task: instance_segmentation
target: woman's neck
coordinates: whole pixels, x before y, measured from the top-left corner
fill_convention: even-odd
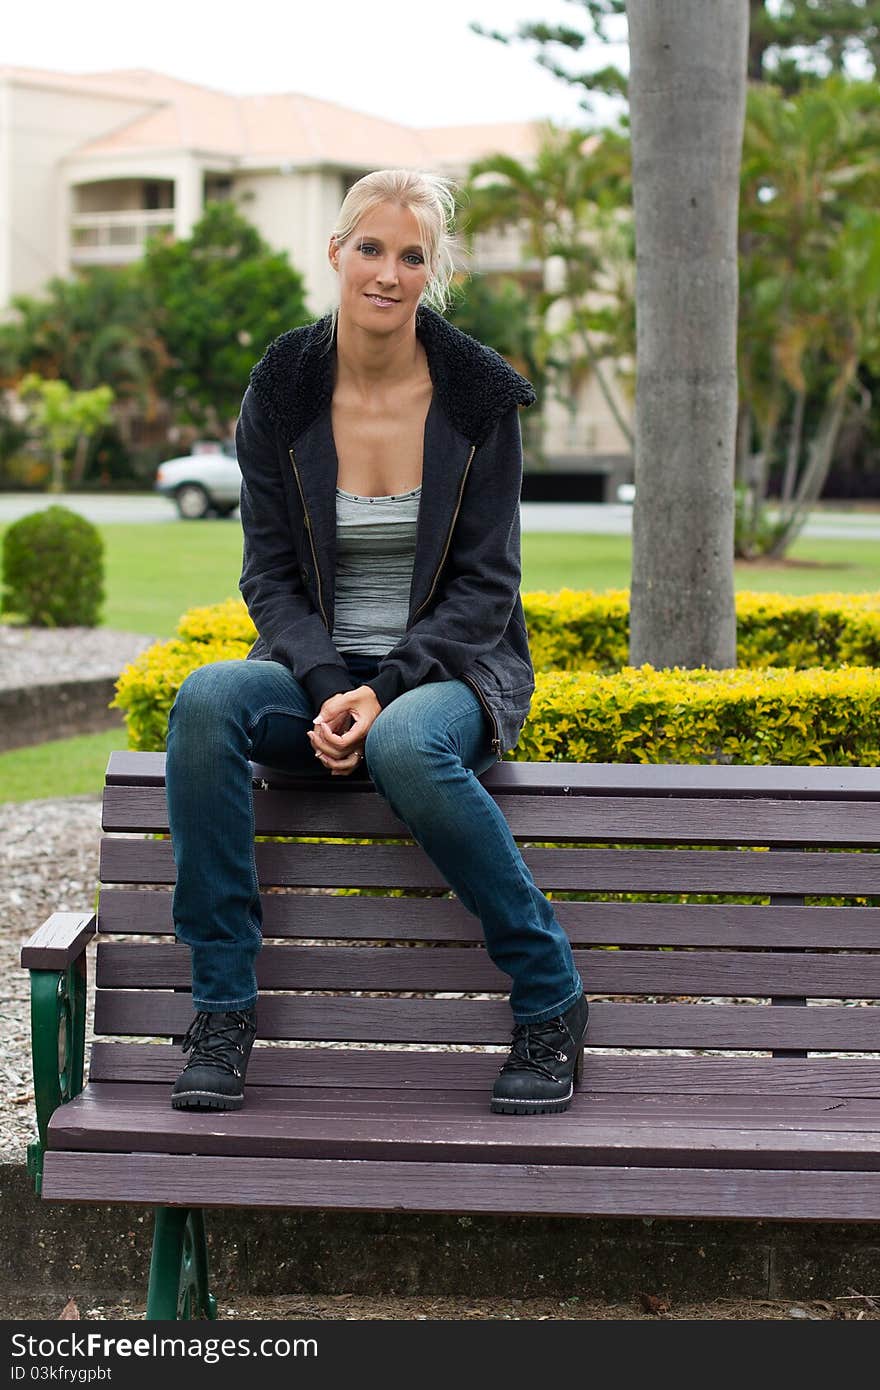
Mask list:
[[[398,331],[381,335],[370,333],[356,325],[352,325],[340,315],[337,325],[336,346],[336,384],[365,398],[374,394],[377,388],[398,388],[420,374],[423,368],[424,350],[415,332],[414,321],[410,321]]]

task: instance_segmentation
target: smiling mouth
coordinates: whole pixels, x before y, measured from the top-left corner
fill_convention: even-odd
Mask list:
[[[367,294],[366,297],[376,302],[383,303],[397,303],[399,300],[388,297],[372,294]]]

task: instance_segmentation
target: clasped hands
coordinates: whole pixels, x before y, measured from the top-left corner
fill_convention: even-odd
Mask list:
[[[353,690],[339,693],[324,701],[308,735],[317,759],[335,776],[351,774],[363,759],[366,736],[382,707],[371,687],[362,686]]]

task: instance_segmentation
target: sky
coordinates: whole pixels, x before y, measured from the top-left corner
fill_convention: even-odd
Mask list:
[[[120,68],[147,68],[236,94],[297,91],[416,127],[549,118],[561,125],[591,123],[578,104],[577,90],[543,70],[536,62],[537,45],[521,42],[505,45],[469,32],[471,20],[509,35],[523,22],[539,20],[581,28],[582,7],[574,0],[402,0],[333,0],[328,4],[281,3],[277,0],[155,0],[144,6],[121,5],[118,0],[43,0],[37,4],[11,3],[3,27],[0,64],[78,73]],[[607,49],[599,45],[590,56],[559,51],[560,64],[572,68],[626,62],[625,25],[619,43]]]

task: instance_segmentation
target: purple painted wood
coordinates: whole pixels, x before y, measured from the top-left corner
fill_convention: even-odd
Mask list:
[[[848,1171],[880,1171],[880,1102],[865,1115],[743,1113],[743,1107],[722,1098],[661,1114],[634,1103],[617,1114],[607,1114],[585,1094],[578,1094],[561,1126],[523,1122],[521,1117],[491,1115],[485,1097],[423,1096],[396,1107],[387,1095],[374,1094],[368,1104],[334,1097],[324,1103],[276,1088],[248,1087],[247,1111],[202,1116],[171,1110],[167,1086],[90,1085],[82,1095],[56,1111],[49,1126],[49,1147],[54,1150],[125,1151],[267,1157],[501,1163],[593,1164]]]
[[[240,1206],[308,1209],[528,1213],[591,1216],[641,1215],[659,1217],[876,1221],[880,1218],[880,1172],[809,1172],[516,1164],[368,1162],[318,1159],[293,1160],[210,1157],[199,1155],[93,1154],[49,1151],[45,1156],[43,1194],[45,1199],[209,1207]]]
[[[675,892],[880,895],[880,854],[869,853],[724,851],[702,850],[626,850],[580,849],[526,849],[523,857],[543,891]],[[413,887],[446,888],[446,883],[425,852],[418,846],[371,844],[332,845],[258,843],[254,850],[261,885],[286,886]],[[104,839],[101,844],[100,875],[102,883],[172,883],[176,878],[170,840]]]
[[[771,765],[586,764],[559,762],[527,762],[505,761],[490,768],[479,780],[494,793],[502,790],[530,796],[558,792],[574,796],[651,794],[661,796],[742,796],[877,800],[880,796],[880,769],[864,767],[802,767]],[[109,756],[106,784],[164,785],[165,754],[117,750]],[[309,786],[308,779],[290,777],[281,772],[253,763],[254,775],[270,781],[271,786]],[[334,779],[327,789],[329,794],[360,794],[347,779]]]
[[[789,1059],[728,1057],[617,1056],[591,1052],[585,1074],[590,1096],[609,1095],[624,1102],[631,1093],[660,1095],[664,1107],[672,1097],[724,1095],[744,1096],[750,1106],[763,1097],[774,1107],[784,1098],[823,1106],[844,1098],[880,1099],[880,1059],[832,1058]],[[370,1090],[394,1087],[397,1096],[441,1090],[486,1094],[506,1053],[505,1049],[463,1052],[408,1050],[400,1048],[274,1047],[258,1039],[248,1070],[249,1084],[309,1088],[330,1096],[340,1088]],[[94,1081],[137,1081],[174,1084],[183,1060],[179,1047],[169,1045],[106,1042],[96,1040],[91,1049],[90,1079]]]
[[[782,1047],[840,1051],[877,1051],[880,1044],[880,1013],[875,1005],[848,1007],[821,1005],[799,1008],[775,1008],[765,1005],[598,1003],[592,1005],[587,1045],[593,1047],[695,1048],[761,1050]],[[507,999],[467,999],[342,997],[326,995],[263,995],[258,1004],[259,1036],[267,1039],[492,1044],[509,1044],[512,1023]],[[95,1033],[169,1037],[183,1034],[193,1014],[189,995],[142,991],[102,990],[95,997]]]
[[[792,954],[683,951],[612,951],[600,950],[575,952],[575,964],[590,993],[627,995],[804,996],[815,998],[880,999],[880,954]],[[509,981],[480,947],[368,947],[264,945],[257,959],[257,977],[260,990],[365,990],[380,991],[507,992]],[[187,947],[104,942],[99,945],[96,981],[99,988],[189,988],[191,981],[190,951]]]
[[[560,841],[589,840],[624,843],[649,842],[664,843],[820,846],[876,846],[880,841],[880,801],[805,801],[795,800],[694,798],[526,796],[500,793],[495,798],[516,837]],[[323,789],[303,788],[299,792],[265,791],[254,796],[256,834],[265,835],[386,836],[409,837],[408,829],[373,790],[334,798]],[[114,786],[105,788],[102,823],[107,831],[169,832],[164,787]]]
[[[553,906],[573,945],[707,946],[860,949],[880,949],[880,909],[863,907],[759,906],[728,904],[631,903],[596,901],[579,903],[557,900]],[[403,940],[482,943],[480,922],[453,898],[367,897],[286,893],[266,893],[262,898],[263,937]],[[100,894],[98,933],[172,935],[171,892],[107,887]]]
[[[64,970],[82,953],[95,932],[96,918],[94,913],[82,912],[55,912],[39,927],[21,948],[20,963],[23,968],[42,970]]]

